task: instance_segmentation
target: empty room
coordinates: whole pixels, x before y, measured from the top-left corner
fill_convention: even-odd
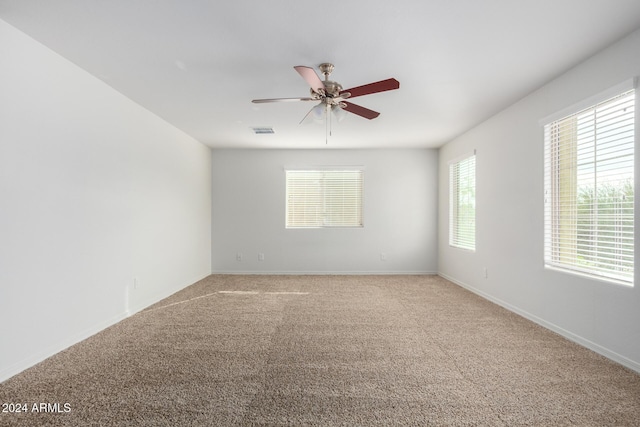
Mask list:
[[[408,0],[404,1],[0,0],[0,426],[178,426],[271,425],[358,426],[382,425],[485,426],[640,426],[640,286],[635,283],[635,176],[640,66],[640,3],[636,0]]]

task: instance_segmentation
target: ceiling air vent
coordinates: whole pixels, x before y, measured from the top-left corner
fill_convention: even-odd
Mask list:
[[[273,128],[269,127],[253,127],[252,130],[253,130],[255,134],[274,134],[274,132]]]

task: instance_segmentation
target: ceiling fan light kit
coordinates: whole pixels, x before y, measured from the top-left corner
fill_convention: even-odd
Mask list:
[[[330,63],[321,63],[318,68],[324,77],[323,82],[313,68],[305,66],[295,66],[294,68],[307,83],[310,87],[310,97],[255,99],[251,102],[260,103],[302,101],[320,101],[320,103],[313,107],[301,121],[301,123],[310,116],[317,119],[320,111],[324,112],[325,120],[331,116],[332,111],[338,120],[343,119],[345,111],[370,120],[378,117],[380,113],[344,100],[360,96],[398,89],[400,84],[396,79],[392,78],[344,90],[341,84],[328,79],[335,67]]]

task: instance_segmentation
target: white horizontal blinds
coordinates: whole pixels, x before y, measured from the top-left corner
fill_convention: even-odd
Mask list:
[[[545,261],[547,265],[626,282],[633,282],[634,226],[634,145],[635,96],[634,91],[629,91],[572,115],[548,124],[544,127],[545,139]]]
[[[346,227],[363,227],[363,210],[362,206],[363,190],[363,172],[359,170],[288,170],[286,174],[286,196],[287,200],[286,217],[286,227],[291,228]]]
[[[449,219],[450,245],[461,248],[475,250],[475,181],[476,177],[475,170],[475,154],[471,156],[457,162],[450,164],[450,212]]]

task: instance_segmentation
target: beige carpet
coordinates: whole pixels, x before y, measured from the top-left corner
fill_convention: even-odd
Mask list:
[[[0,426],[61,425],[86,426],[134,425],[167,426],[283,425],[352,426],[356,425],[593,426],[640,426],[640,379],[639,375],[499,307],[437,276],[234,276],[214,275],[41,363],[0,385],[0,403],[25,403],[27,413],[0,413]],[[47,410],[52,412],[33,412],[34,404]]]

